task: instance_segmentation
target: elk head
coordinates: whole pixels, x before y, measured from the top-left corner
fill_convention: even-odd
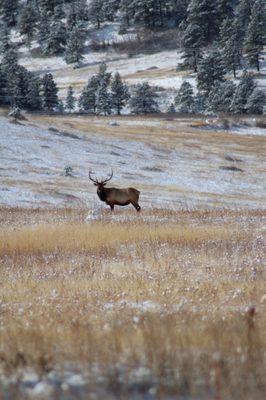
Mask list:
[[[103,189],[107,182],[111,180],[113,176],[113,170],[111,170],[111,172],[106,179],[99,181],[98,181],[97,177],[95,180],[92,176],[92,171],[89,171],[89,179],[93,182],[96,187],[97,185],[98,190],[101,189],[99,190]]]

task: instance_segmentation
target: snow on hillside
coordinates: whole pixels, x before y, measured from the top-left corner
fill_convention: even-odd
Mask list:
[[[1,155],[0,178],[0,205],[11,206],[42,207],[59,206],[75,207],[80,206],[92,209],[106,206],[97,199],[94,186],[88,179],[89,168],[96,172],[99,178],[107,175],[112,167],[114,171],[113,185],[124,186],[135,186],[141,190],[141,205],[161,207],[193,207],[199,205],[211,206],[215,204],[237,207],[262,207],[264,199],[264,178],[261,172],[261,156],[254,154],[253,148],[246,154],[237,154],[243,148],[233,142],[223,145],[213,144],[213,148],[205,141],[207,137],[204,133],[182,136],[182,140],[172,138],[171,148],[168,136],[175,129],[185,129],[188,123],[176,122],[163,122],[159,119],[153,120],[153,127],[144,121],[136,121],[135,129],[144,135],[151,129],[161,131],[160,144],[156,145],[156,140],[143,141],[128,137],[99,134],[97,127],[88,121],[88,135],[80,131],[68,132],[23,122],[23,125],[11,123],[3,117],[0,117],[0,149]],[[225,164],[224,153],[231,150],[245,161],[239,166],[244,172],[232,172],[222,168]],[[133,127],[135,122],[124,119],[118,122],[126,133],[127,126]],[[73,177],[65,176],[64,169],[67,165],[73,167]],[[101,124],[107,125],[106,119]]]

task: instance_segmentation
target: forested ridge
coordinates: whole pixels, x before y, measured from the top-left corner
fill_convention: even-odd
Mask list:
[[[41,56],[47,57],[56,55],[62,57],[68,64],[79,65],[82,61],[85,53],[91,50],[88,45],[91,29],[99,29],[106,24],[119,23],[121,36],[132,29],[137,33],[141,30],[151,35],[170,30],[176,32],[176,49],[182,51],[182,62],[177,65],[177,70],[187,70],[195,73],[197,81],[197,92],[194,91],[188,82],[183,82],[177,93],[174,103],[169,106],[169,111],[196,112],[205,112],[262,113],[265,100],[265,96],[256,86],[249,71],[260,73],[265,42],[265,0],[130,0],[82,0],[74,1],[52,0],[0,0],[0,37],[1,41],[0,88],[0,103],[32,110],[74,110],[76,103],[81,111],[108,114],[115,111],[119,114],[128,101],[133,112],[154,112],[159,110],[156,92],[146,83],[136,88],[128,88],[119,75],[98,80],[101,72],[90,80],[77,100],[71,86],[64,105],[58,96],[58,90],[51,73],[40,76],[28,71],[19,64],[18,47],[12,40],[12,32],[19,34],[30,51],[33,44],[37,45]],[[150,106],[141,105],[143,96],[150,96]],[[240,78],[238,85],[233,81],[236,77]]]

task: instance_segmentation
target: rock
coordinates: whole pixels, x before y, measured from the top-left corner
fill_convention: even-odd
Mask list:
[[[71,386],[84,386],[86,383],[82,375],[78,374],[75,374],[70,376],[65,380],[64,384]]]
[[[29,391],[28,390],[29,395],[33,398],[43,397],[44,396],[47,398],[52,394],[53,390],[52,386],[49,384],[45,382],[38,382],[34,387],[34,388]]]

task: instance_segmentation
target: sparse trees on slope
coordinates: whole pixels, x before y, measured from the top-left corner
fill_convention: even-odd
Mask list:
[[[175,105],[177,106],[177,110],[180,112],[185,113],[190,113],[194,112],[194,98],[193,89],[190,83],[186,81],[184,81],[181,86],[175,98]]]
[[[245,51],[249,66],[257,68],[258,72],[260,69],[260,56],[263,50],[263,46],[265,42],[265,38],[264,38],[266,26],[265,19],[266,16],[264,2],[257,0],[252,6],[250,23],[249,23],[245,39],[244,46],[244,51]]]
[[[121,77],[119,73],[116,73],[113,80],[112,79],[111,88],[112,102],[112,106],[116,111],[118,115],[120,115],[122,109],[125,105],[129,98],[130,97],[128,87],[124,82],[123,84]]]
[[[149,82],[145,82],[141,84],[137,84],[131,97],[130,104],[132,111],[137,114],[142,114],[155,113],[159,111],[158,103],[157,100],[158,96],[154,89],[147,83]]]
[[[58,106],[59,102],[57,92],[58,94],[58,89],[56,84],[51,73],[48,73],[43,76],[42,81],[42,88],[43,104],[44,108],[48,111],[52,111]]]
[[[76,100],[74,96],[74,91],[72,86],[69,86],[66,99],[66,109],[70,110],[71,112],[75,107]]]

